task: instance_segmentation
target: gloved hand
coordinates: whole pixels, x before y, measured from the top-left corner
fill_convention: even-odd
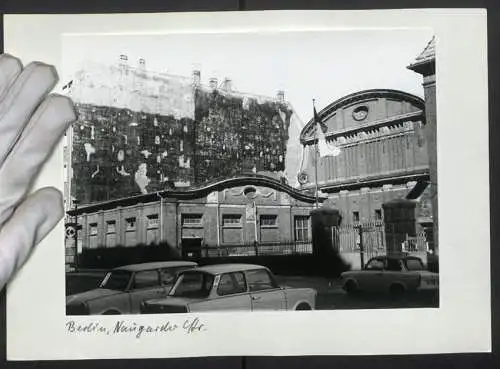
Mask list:
[[[64,213],[62,195],[56,188],[43,188],[30,194],[31,186],[44,164],[70,125],[77,117],[73,104],[69,98],[50,93],[58,81],[58,76],[54,67],[39,62],[35,62],[24,67],[18,59],[4,53],[0,58],[0,291],[4,287],[15,271],[23,265],[33,246],[39,243],[61,219]]]

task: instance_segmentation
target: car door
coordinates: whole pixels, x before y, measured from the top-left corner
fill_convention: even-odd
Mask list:
[[[402,283],[406,285],[404,278],[404,274],[402,266],[401,260],[397,258],[388,258],[386,263],[386,267],[383,275],[381,289],[384,291],[389,291],[391,285],[397,282]]]
[[[214,290],[210,298],[204,301],[194,303],[193,306],[198,311],[218,311],[222,310],[229,311],[251,311],[252,307],[251,298],[246,286],[244,274],[241,272],[232,272],[228,273],[224,273],[218,276]]]
[[[370,260],[366,265],[364,270],[359,273],[358,278],[358,285],[361,290],[369,292],[374,292],[379,291],[383,288],[385,269],[385,262],[384,258],[378,257]]]
[[[153,270],[135,271],[129,292],[130,306],[130,314],[135,314],[140,312],[140,305],[142,301],[149,299],[160,298],[166,294],[166,288],[160,284],[160,277],[159,270],[155,269]]]
[[[256,269],[245,272],[245,275],[250,293],[252,307],[252,311],[265,310],[287,310],[285,295],[285,292],[279,287],[274,279],[266,269]]]

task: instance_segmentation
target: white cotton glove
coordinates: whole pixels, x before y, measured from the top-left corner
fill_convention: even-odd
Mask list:
[[[24,68],[19,60],[3,53],[0,57],[0,291],[16,271],[23,265],[33,246],[39,243],[61,219],[64,213],[61,192],[53,188],[44,188],[29,194],[32,185],[43,165],[70,125],[77,117],[73,104],[67,97],[49,94],[58,82],[58,76],[54,67],[38,62],[31,63]]]

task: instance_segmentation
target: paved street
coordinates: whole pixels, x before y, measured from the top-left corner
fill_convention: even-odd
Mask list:
[[[331,281],[325,278],[317,277],[289,276],[277,276],[278,284],[294,287],[307,287],[316,289],[318,291],[317,304],[317,310],[344,309],[363,309],[386,308],[414,308],[435,307],[439,307],[439,298],[438,293],[432,292],[422,292],[405,295],[397,298],[388,294],[362,294],[355,296],[348,295],[343,291],[339,282],[335,280]],[[67,277],[67,294],[85,291],[97,287],[104,274],[101,272],[84,272],[86,273],[72,274]]]
[[[412,308],[439,307],[439,296],[437,292],[432,292],[428,291],[404,295],[398,298],[387,294],[373,294],[365,293],[354,296],[349,295],[342,289],[339,281],[335,280],[331,281],[325,278],[307,277],[292,277],[278,276],[278,281],[281,285],[285,285],[293,287],[310,287],[318,290],[317,305],[317,310],[342,309],[363,309],[386,308]]]

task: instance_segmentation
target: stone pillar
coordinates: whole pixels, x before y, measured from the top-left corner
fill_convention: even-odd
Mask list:
[[[438,239],[438,190],[437,185],[438,181],[437,166],[437,130],[436,107],[436,88],[435,65],[435,40],[433,37],[423,51],[412,64],[407,67],[417,73],[422,75],[425,100],[425,114],[426,120],[424,130],[428,151],[432,200],[433,226],[433,251],[436,256],[439,254]]]
[[[386,251],[388,255],[396,253],[402,252],[402,245],[408,236],[413,237],[416,235],[416,225],[415,212],[416,204],[413,200],[400,199],[396,199],[385,203],[382,206],[384,214],[384,220],[386,244]]]

